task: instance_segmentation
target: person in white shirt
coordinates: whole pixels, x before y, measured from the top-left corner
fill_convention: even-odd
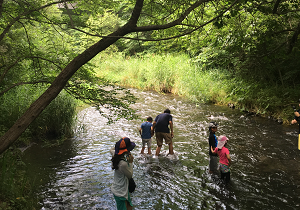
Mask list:
[[[112,160],[112,169],[116,171],[114,171],[114,180],[111,189],[112,192],[116,201],[117,207],[118,210],[131,210],[133,205],[132,206],[129,190],[129,179],[131,179],[133,175],[133,157],[130,152],[135,148],[135,143],[131,142],[129,138],[124,137],[118,141],[115,145],[115,147],[110,149],[110,151],[113,157]]]

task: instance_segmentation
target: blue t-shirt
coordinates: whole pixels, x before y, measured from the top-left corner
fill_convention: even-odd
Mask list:
[[[142,134],[142,139],[150,139],[151,137],[151,131],[152,123],[151,123],[147,121],[148,122],[145,122],[141,124]]]
[[[155,128],[155,132],[157,132],[170,133],[169,126],[168,128],[169,124],[169,121],[172,121],[172,115],[171,115],[168,113],[163,113],[156,116],[155,121],[156,123]]]

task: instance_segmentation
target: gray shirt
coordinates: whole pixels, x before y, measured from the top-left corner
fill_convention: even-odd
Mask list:
[[[132,178],[133,172],[133,164],[131,163],[129,163],[123,160],[122,159],[119,163],[119,167],[118,169],[114,171],[114,179],[113,183],[111,187],[111,190],[114,195],[118,197],[123,197],[127,199],[128,199],[128,193],[129,179]],[[113,156],[115,152],[115,149],[114,147],[110,149],[110,152]]]

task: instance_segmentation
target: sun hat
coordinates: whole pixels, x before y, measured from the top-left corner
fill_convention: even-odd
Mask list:
[[[131,141],[128,137],[124,137],[120,139],[115,145],[115,154],[120,155],[124,153],[124,152],[128,152],[133,150],[136,145],[133,141],[132,143]]]
[[[215,122],[210,122],[208,127],[211,128],[219,127],[217,126],[219,125]]]
[[[217,147],[218,149],[222,149],[229,139],[224,135],[222,135],[218,137],[218,142]]]

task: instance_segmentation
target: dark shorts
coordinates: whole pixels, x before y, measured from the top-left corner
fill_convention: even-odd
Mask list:
[[[218,156],[216,156],[210,155],[209,170],[213,172],[217,172],[218,170],[218,164],[219,160]]]
[[[162,146],[163,144],[163,139],[165,139],[165,143],[168,144],[172,143],[172,140],[171,133],[156,132],[156,138],[157,144],[158,146]]]

